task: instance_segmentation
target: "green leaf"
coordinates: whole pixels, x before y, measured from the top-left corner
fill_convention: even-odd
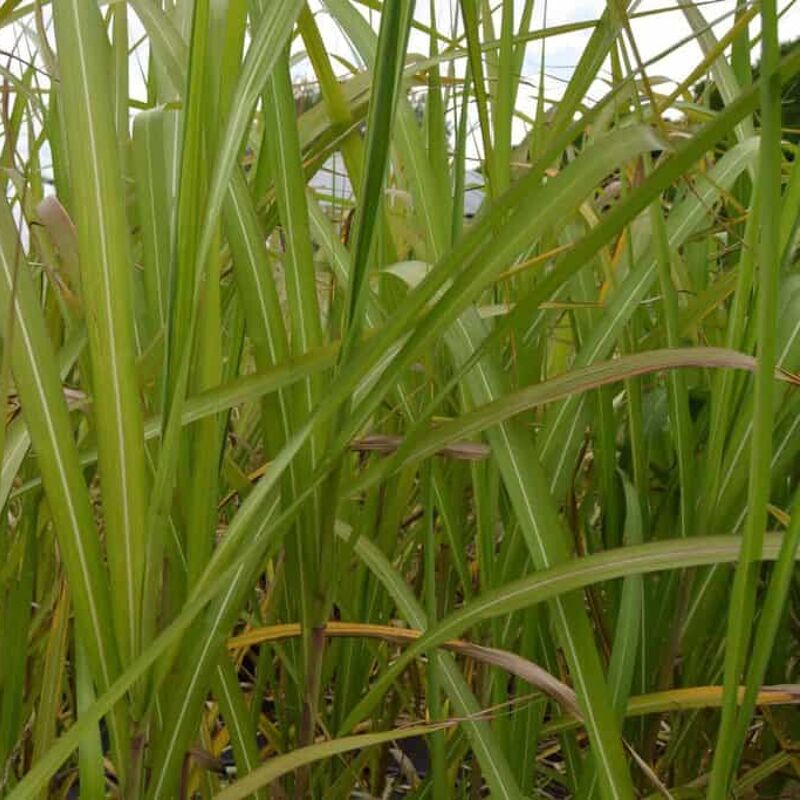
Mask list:
[[[46,332],[45,323],[27,267],[20,263],[21,247],[7,200],[0,201],[0,312],[4,331],[8,318],[12,315],[11,365],[31,441],[38,455],[38,463],[71,589],[77,626],[84,641],[93,676],[101,690],[108,688],[119,671],[119,658],[110,615],[111,604],[105,570],[88,495],[80,465],[54,353]],[[109,719],[117,759],[126,751],[127,731],[123,724],[124,708]]]
[[[139,399],[132,303],[132,272],[118,146],[108,74],[111,56],[98,7],[75,0],[54,6],[54,20],[61,79],[59,86],[70,157],[73,212],[76,223],[92,372],[100,470],[110,575],[115,588],[110,600],[121,658],[124,664],[139,650],[142,593],[145,551],[145,518],[148,490],[145,478],[143,423]]]

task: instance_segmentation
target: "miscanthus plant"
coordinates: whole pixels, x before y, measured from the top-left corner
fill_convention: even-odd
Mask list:
[[[0,788],[10,798],[430,798],[795,796],[800,785],[798,502],[800,291],[796,250],[800,185],[796,140],[782,126],[783,87],[798,84],[800,48],[787,48],[777,0],[726,5],[678,0],[701,54],[678,85],[643,58],[634,34],[638,16],[673,11],[613,0],[595,20],[553,27],[534,0],[452,3],[334,0],[117,0],[5,1],[0,7],[4,42],[0,223],[0,384],[6,400],[0,479]],[[584,31],[586,45],[562,92],[550,97],[545,69],[526,74],[525,48],[545,55],[555,36]],[[352,193],[329,192],[314,175],[334,163],[346,174]],[[484,200],[477,216],[463,211],[477,175]],[[347,59],[326,44],[337,27],[353,48]],[[291,81],[298,58],[308,64],[303,98]],[[131,84],[144,84],[145,99],[131,100]]]

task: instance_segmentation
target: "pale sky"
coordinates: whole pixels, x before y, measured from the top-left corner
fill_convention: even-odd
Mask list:
[[[633,31],[643,59],[649,60],[690,35],[691,30],[676,0],[641,0],[633,4],[635,12],[656,12],[651,15],[633,20]],[[540,0],[535,5],[532,30],[597,19],[606,5],[606,0]],[[546,44],[546,68],[557,74],[569,74],[569,69],[577,62],[590,34],[588,30],[549,38]],[[684,78],[701,59],[699,46],[692,41],[667,56],[651,68],[651,74]],[[735,0],[706,0],[698,5],[707,21],[722,20],[713,28],[719,38],[731,27]],[[780,39],[785,40],[800,37],[800,2],[796,0],[778,0],[779,10],[786,10],[780,21]],[[321,28],[329,46],[333,51],[351,55],[345,38],[332,21],[326,24],[321,22]],[[454,10],[458,5],[457,0],[435,0],[438,27],[443,31],[450,31]],[[524,71],[527,77],[537,80],[542,47],[535,41],[528,46]],[[409,49],[413,52],[425,52],[427,48],[426,36],[413,30]],[[416,18],[425,24],[429,22],[429,0],[417,0]],[[757,15],[751,26],[751,35],[757,34],[759,27]],[[319,9],[325,5],[321,0],[313,0],[312,5]],[[517,10],[521,12],[522,0],[516,0]],[[328,16],[321,10],[319,20]]]
[[[678,0],[640,0],[633,3],[633,12],[659,12],[633,21],[633,31],[643,59],[649,60],[689,35],[691,31],[678,5]],[[586,31],[547,38],[544,65],[549,76],[546,87],[548,96],[558,97],[560,79],[569,78],[571,68],[576,64],[590,34]],[[606,5],[606,0],[535,0],[532,29],[597,19]],[[690,42],[649,69],[650,76],[685,77],[701,58],[699,48],[694,42]],[[324,0],[310,0],[311,8],[318,12],[321,31],[330,50],[352,60],[353,54],[345,37],[324,10]],[[698,6],[707,20],[721,20],[715,27],[716,34],[721,37],[731,24],[735,0],[700,0]],[[784,40],[800,37],[800,0],[778,0],[779,10],[788,9],[780,21],[780,38]],[[528,45],[522,77],[534,85],[538,83],[541,43],[533,42]],[[438,27],[443,31],[450,31],[459,0],[434,0]],[[0,49],[8,52],[21,32],[18,26],[0,28]],[[413,52],[427,53],[426,36],[413,30],[409,48]],[[429,21],[430,0],[416,0],[416,18],[426,25]],[[142,84],[134,62],[131,71],[132,96],[143,98]],[[132,43],[140,40],[143,30],[131,10],[130,38]],[[135,54],[142,64],[146,64],[146,42]],[[751,34],[758,33],[758,16],[751,25]],[[523,0],[515,0],[517,12],[521,13]],[[300,64],[294,72],[299,78],[304,68]]]
[[[633,5],[632,13],[655,12],[632,20],[632,28],[641,57],[646,62],[657,57],[691,35],[691,29],[677,0],[641,0]],[[548,38],[545,45],[545,89],[547,99],[558,99],[592,32],[587,30]],[[606,7],[606,0],[537,0],[531,30],[597,19]],[[651,79],[660,77],[681,80],[690,74],[702,59],[700,46],[691,40],[674,51],[662,57],[646,70]],[[540,41],[528,44],[517,106],[531,114],[535,107],[542,53]],[[321,30],[331,51],[353,61],[353,53],[346,38],[324,10],[324,0],[312,0],[312,8],[318,11]],[[702,0],[698,5],[707,22],[715,22],[714,31],[719,39],[732,25],[736,0]],[[780,21],[779,37],[783,41],[800,37],[800,0],[778,0],[779,11],[784,11]],[[449,33],[458,7],[458,0],[435,0],[437,28]],[[413,30],[408,50],[425,54],[428,49],[427,37],[421,32]],[[430,0],[416,0],[416,18],[427,25],[430,20]],[[756,35],[760,28],[757,15],[750,28],[751,37]],[[307,69],[301,62],[295,69],[295,74],[300,78]],[[515,138],[521,138],[525,129],[520,124],[515,131]],[[603,92],[603,86],[596,86],[592,93],[600,96]],[[514,0],[519,15],[523,6],[522,0]],[[459,75],[463,64],[455,66]],[[377,26],[377,13],[373,19]]]
[[[648,61],[690,35],[691,31],[677,0],[641,0],[633,3],[632,13],[655,11],[652,15],[633,20],[633,30],[642,59]],[[545,47],[546,98],[558,99],[565,81],[578,61],[590,34],[588,30],[548,38]],[[597,19],[606,5],[606,0],[536,0],[532,30]],[[650,79],[660,76],[681,79],[688,75],[701,59],[699,45],[691,41],[648,68]],[[532,112],[538,87],[542,47],[540,42],[531,42],[527,48],[518,103],[520,110]],[[351,61],[356,60],[346,38],[324,10],[324,0],[310,0],[310,5],[318,14],[320,28],[329,50]],[[731,27],[736,0],[699,0],[698,7],[708,21],[719,20],[714,29],[719,38]],[[782,41],[800,37],[800,0],[778,0],[779,9],[786,11],[780,21],[780,37]],[[147,44],[145,39],[135,51],[130,71],[131,96],[144,100],[145,93],[139,65],[147,65]],[[19,54],[30,52],[23,27],[16,25],[0,29],[0,51],[10,52],[21,39]],[[458,0],[434,0],[438,29],[450,32],[458,5]],[[409,47],[411,52],[426,54],[428,47],[425,35],[413,30]],[[430,0],[416,0],[416,18],[423,23],[429,23]],[[142,42],[143,29],[131,10],[130,43]],[[309,71],[301,61],[293,70],[299,80]],[[12,60],[3,64],[19,75],[20,66]],[[751,24],[751,36],[758,32],[758,16]],[[523,0],[515,0],[517,13],[521,12]],[[593,91],[600,95],[604,88],[598,85]],[[464,68],[462,63],[455,66],[457,74]]]

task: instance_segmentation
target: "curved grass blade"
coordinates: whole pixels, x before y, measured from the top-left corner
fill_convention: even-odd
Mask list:
[[[629,698],[625,713],[627,718],[673,711],[678,712],[700,709],[712,709],[721,707],[723,700],[723,686],[695,686],[667,690]],[[757,696],[757,706],[764,707],[800,704],[800,685],[794,684],[770,685],[760,687]],[[580,725],[579,721],[567,718],[546,723],[542,730],[544,734],[551,735]],[[739,687],[740,700],[744,695],[745,687]]]
[[[260,788],[268,785],[287,773],[300,769],[314,762],[354,750],[375,746],[406,738],[425,735],[451,727],[457,723],[451,721],[428,725],[414,725],[383,732],[343,737],[297,749],[284,755],[278,756],[226,789],[213,796],[218,800],[240,800]]]
[[[517,610],[537,602],[599,582],[629,575],[718,563],[734,563],[739,556],[740,542],[729,535],[652,543],[610,551],[571,562],[503,587],[473,602],[459,614],[448,617],[402,654],[400,668],[393,666],[389,672],[400,671],[422,652],[452,638],[483,619]],[[240,569],[240,564],[227,562],[208,570],[209,579],[199,582],[194,594],[173,621],[120,676],[72,728],[59,739],[42,759],[8,796],[8,800],[23,800],[42,788],[63,762],[79,744],[81,736],[101,719],[154,662],[174,644],[214,597],[230,588],[232,578]],[[241,555],[241,561],[247,561],[274,541],[275,529],[261,527],[256,538],[248,543]],[[782,540],[781,534],[767,534],[762,555],[763,560],[774,560],[780,551]],[[361,714],[387,682],[384,673],[353,715]],[[259,505],[251,493],[245,504],[255,511]],[[358,541],[356,551],[370,543]],[[349,537],[349,531],[337,533]]]
[[[21,252],[17,232],[7,200],[0,200],[0,311],[4,327],[9,314],[13,314],[11,365],[31,441],[38,455],[39,465],[72,595],[77,625],[81,633],[94,679],[102,692],[109,687],[119,671],[118,651],[109,611],[111,606],[105,569],[92,513],[56,363],[34,287],[26,265],[16,263]],[[117,759],[127,757],[127,730],[121,723],[125,715],[121,710],[109,719]]]
[[[472,626],[491,618],[509,613],[591,584],[622,577],[707,564],[734,563],[739,557],[741,544],[736,538],[728,536],[710,536],[651,543],[609,550],[566,563],[518,580],[474,598],[462,608],[443,619],[410,646],[380,675],[347,720],[351,725],[368,715],[378,700],[410,662],[422,653],[462,634]],[[767,534],[762,559],[773,560],[779,555],[783,536],[779,534]]]
[[[722,348],[698,348],[657,350],[631,354],[571,371],[555,378],[515,391],[464,414],[431,430],[411,429],[393,457],[367,471],[353,482],[352,492],[357,493],[414,461],[421,460],[441,451],[446,445],[484,431],[524,411],[640,375],[650,374],[661,370],[688,367],[720,367],[745,370],[753,372],[758,368],[755,357]],[[777,370],[774,376],[775,380],[795,381]]]

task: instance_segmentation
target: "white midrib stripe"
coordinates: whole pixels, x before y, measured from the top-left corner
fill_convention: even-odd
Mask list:
[[[270,358],[273,364],[278,364],[277,347],[273,337],[263,287],[256,268],[258,261],[256,255],[251,246],[251,241],[247,231],[244,214],[239,203],[239,199],[234,186],[230,185],[228,191],[229,200],[232,204],[239,227],[240,237],[243,241],[247,252],[247,266],[251,272],[255,286],[262,323],[267,342]],[[292,433],[286,401],[286,394],[285,390],[279,390],[277,394],[283,432],[286,442],[290,441]],[[289,482],[294,495],[298,495],[298,484],[295,463],[293,459],[288,466]],[[299,575],[303,596],[307,596],[305,570],[299,569]]]
[[[594,707],[590,701],[583,671],[561,597],[556,597],[553,603],[561,622],[562,633],[566,644],[572,655],[571,661],[575,666],[573,679],[579,684],[578,694],[584,698],[584,713],[588,727],[596,732],[593,744],[593,748],[598,759],[602,764],[604,773],[610,777],[613,773],[610,767],[603,737],[599,735],[599,729],[594,714]],[[513,473],[519,487],[519,493],[524,502],[527,516],[534,533],[542,562],[547,568],[551,564],[550,559],[544,548],[543,539],[521,476],[514,449],[508,436],[507,423],[496,426],[501,435],[513,467]],[[479,360],[475,366],[488,398],[493,399],[494,395],[483,366],[483,361]],[[473,350],[475,346],[460,316],[456,323]],[[612,779],[609,783],[615,797],[619,797],[615,783]]]
[[[450,689],[456,697],[462,708],[466,710],[468,707],[466,698],[462,692],[458,680],[453,677],[450,673],[452,665],[445,663],[445,677],[450,686]],[[475,720],[474,728],[487,756],[485,760],[490,764],[495,774],[497,783],[501,786],[505,788],[505,783],[502,779],[494,760],[489,758],[489,752],[483,742],[483,738],[479,732],[479,723]],[[510,797],[508,793],[504,792],[506,798]]]
[[[165,317],[166,313],[163,300],[161,280],[162,275],[161,258],[161,253],[157,242],[154,236],[154,250],[156,261],[155,265],[156,273],[155,277],[156,281],[157,304],[159,323],[160,329],[165,326]],[[152,159],[151,126],[149,122],[144,125],[145,133],[145,143],[148,173],[153,176],[155,172],[154,164]],[[151,178],[150,195],[150,214],[154,231],[158,229],[156,221],[157,217],[155,203],[155,197],[154,184]]]
[[[277,129],[276,139],[281,165],[277,171],[282,180],[287,218],[286,226],[290,232],[295,230],[292,204],[290,200],[290,189],[288,181],[288,164],[283,133],[285,124],[297,125],[295,119],[284,120],[276,89],[277,77],[273,74],[268,81],[276,115]],[[304,302],[300,281],[300,263],[295,245],[291,243],[289,260],[292,265],[292,279],[299,317],[298,322],[302,352],[306,354],[309,350]],[[312,380],[309,376],[304,382],[307,408],[309,412],[314,408],[312,389]],[[317,466],[316,437],[312,435],[309,439],[309,451],[312,469]],[[312,501],[315,512],[315,518],[319,519],[319,492],[313,492]]]
[[[436,261],[441,257],[441,249],[438,236],[429,214],[429,204],[423,195],[421,204],[424,210],[424,216],[430,240],[434,247]],[[505,784],[500,775],[499,770],[483,740],[483,735],[479,723],[475,722],[471,725],[485,753],[484,761],[488,762],[496,777],[497,784],[505,789]],[[467,707],[466,702],[458,684],[452,673],[453,668],[451,663],[445,661],[443,665],[446,679],[451,692],[457,697],[463,708]],[[415,151],[409,139],[409,135],[406,129],[404,114],[399,114],[401,122],[401,132],[406,142],[406,150],[412,159],[412,163],[416,163]],[[403,402],[407,403],[404,393],[402,394]],[[508,792],[503,795],[508,798]],[[457,322],[462,323],[459,317]]]
[[[470,720],[466,723],[473,731],[474,735],[483,751],[485,756],[481,763],[489,766],[496,777],[497,784],[504,790],[504,797],[509,798],[509,794],[505,790],[505,783],[495,762],[491,757],[491,751],[484,741],[485,737],[479,721]],[[460,690],[457,680],[460,676],[452,662],[446,654],[442,654],[441,664],[444,679],[448,687],[448,693],[455,696],[461,704],[463,708],[467,708],[466,701]],[[411,606],[402,610],[413,626],[424,631],[428,626],[427,618],[415,607]],[[399,387],[402,403],[409,416],[413,415],[402,383]],[[385,584],[390,584],[393,579],[393,575],[380,569]],[[435,486],[435,491],[439,492],[439,487]]]
[[[273,73],[268,81],[276,115],[277,129],[276,138],[281,166],[277,171],[282,180],[287,218],[286,225],[290,232],[294,232],[293,206],[290,200],[290,189],[288,181],[288,162],[284,147],[285,143],[283,133],[286,125],[297,125],[294,119],[284,120],[276,89],[277,78]],[[289,260],[292,266],[292,279],[299,317],[298,324],[300,334],[302,353],[309,352],[304,302],[300,281],[300,262],[295,244],[291,243]],[[304,382],[307,409],[310,414],[315,406],[312,390],[312,378],[308,377]],[[317,466],[318,460],[316,442],[316,436],[311,435],[308,440],[309,454],[312,470]],[[320,501],[320,492],[314,491],[311,497],[314,519],[319,520],[321,516]],[[304,550],[303,533],[298,531],[298,543]],[[300,574],[301,580],[305,586],[305,569],[301,565]],[[313,294],[316,298],[316,286]],[[301,195],[305,199],[305,194]]]
[[[585,395],[583,394],[577,396],[577,406],[574,411],[568,432],[565,438],[565,444],[570,443],[577,427],[582,418]],[[569,452],[570,448],[564,445],[561,450],[549,487],[551,494],[555,491],[560,476]]]
[[[467,703],[467,697],[462,693],[458,681],[462,677],[449,654],[436,652],[430,655],[435,656],[441,656],[438,662],[443,672],[443,677],[448,687],[446,691],[457,699],[466,714],[469,707]],[[470,720],[468,722],[485,753],[485,762],[489,764],[496,777],[497,784],[505,789],[505,784],[496,765],[484,740],[484,735],[478,720]],[[420,630],[426,630],[429,626],[429,619],[416,604],[416,598],[414,604],[400,609],[414,627]],[[385,585],[392,584],[394,575],[381,571]],[[504,797],[509,798],[509,794],[504,791]]]
[[[106,272],[109,266],[108,249],[106,238],[106,227],[101,220],[98,227],[101,250],[102,268],[99,272],[102,284],[102,294],[106,315],[106,333],[109,342],[110,366],[118,449],[120,457],[117,466],[119,470],[117,482],[121,489],[122,530],[125,554],[126,588],[129,644],[131,656],[136,653],[136,634],[138,626],[136,622],[133,573],[134,561],[132,551],[130,513],[128,491],[129,482],[126,445],[122,422],[123,415],[119,381],[119,367],[117,361],[115,329],[112,321],[114,317],[110,294],[109,277]],[[73,0],[72,4],[78,55],[81,69],[81,89],[86,116],[89,140],[89,155],[92,165],[92,179],[95,195],[95,210],[102,216],[104,206],[99,180],[100,170],[97,158],[96,143],[91,111],[93,104],[88,88],[88,74],[85,51],[85,43],[80,33],[78,0]],[[103,476],[103,481],[107,478],[114,482],[115,477],[107,472]]]
[[[246,232],[246,226],[242,221],[244,217],[239,204],[236,192],[232,186],[227,192],[232,203],[236,216],[239,221],[240,235],[245,244],[248,256],[247,264],[252,273],[267,342],[270,358],[273,364],[278,364],[278,358],[276,346],[269,323],[269,317],[263,292],[263,288],[256,269],[257,259],[252,249],[250,239]],[[284,434],[288,442],[291,435],[291,428],[288,418],[288,412],[286,406],[285,392],[281,390],[277,392],[281,413],[281,420]],[[296,489],[294,478],[294,471],[290,466],[290,472],[292,476],[292,486]]]
[[[32,345],[25,318],[22,313],[18,298],[14,297],[17,328],[22,339],[45,419],[48,437],[51,441],[51,447],[56,463],[71,526],[72,537],[77,551],[94,631],[97,643],[103,677],[106,687],[111,685],[110,677],[103,646],[105,642],[91,589],[92,585],[81,536],[82,528],[79,523],[62,458],[58,440],[50,413],[35,351]],[[5,253],[0,249],[6,281],[10,292],[13,285],[13,278],[5,257]]]
[[[3,461],[0,476],[0,485],[8,485],[10,492],[11,484],[17,472],[21,460],[30,445],[30,432],[26,429],[15,444],[10,448],[6,449],[2,456]],[[5,502],[5,491],[3,496],[0,500],[0,504]]]
[[[655,278],[655,261],[649,263],[614,317],[608,324],[603,334],[589,351],[579,353],[573,365],[576,368],[589,365],[604,353],[609,345],[609,340],[616,332],[616,325],[618,320],[627,314],[629,308],[637,303],[639,298],[639,292],[644,290],[646,284]],[[573,396],[564,401],[560,406],[552,425],[548,427],[542,446],[543,456],[549,452],[555,434],[560,428],[562,420],[567,413],[573,413],[578,398]]]
[[[309,205],[309,220],[312,231],[316,231],[320,246],[328,251],[331,265],[334,270],[337,279],[342,285],[343,289],[347,289],[350,275],[350,262],[342,260],[334,247],[330,242],[331,232],[324,228],[325,221],[318,218],[318,214],[322,214],[322,210],[316,210],[312,204],[315,200],[307,198]],[[374,328],[379,320],[372,317],[368,303],[365,312],[365,319],[368,328]],[[374,292],[370,292],[370,297],[373,303],[377,305],[376,298]]]
[[[188,710],[188,706],[201,672],[201,668],[204,664],[208,651],[212,644],[213,636],[207,636],[202,650],[196,661],[196,666],[183,697],[182,703],[172,728],[172,735],[163,760],[160,774],[153,792],[153,797],[158,797],[166,775],[166,771],[177,743],[178,734]],[[228,604],[244,569],[243,563],[236,571],[224,596],[210,630],[216,631],[222,618],[228,609]]]
[[[624,645],[621,651],[620,660],[624,662],[629,651],[628,644],[629,644],[629,640],[627,636],[623,636],[622,640]],[[612,705],[619,701],[619,697],[616,693],[612,693]],[[620,690],[624,692],[624,687],[620,686]],[[609,687],[613,690],[614,687]],[[624,591],[624,585],[623,587],[623,593]],[[638,628],[638,624],[636,627]]]
[[[686,618],[681,628],[681,636],[689,629],[693,622],[694,616],[698,611],[701,604],[712,581],[718,570],[719,565],[713,564],[706,574],[691,606],[687,611]]]
[[[244,744],[246,737],[245,733],[241,729],[239,717],[234,710],[234,702],[229,691],[222,667],[218,664],[216,669],[221,688],[224,693],[231,711],[231,719],[227,721],[234,724],[238,739],[243,743],[241,749],[241,755],[248,772],[252,771],[253,767],[247,747]]]
[[[743,450],[752,433],[753,423],[751,419],[747,424],[739,444],[733,458],[728,461],[728,467],[718,493],[718,499],[722,496],[729,483],[732,478]],[[800,320],[798,320],[782,351],[778,356],[775,363],[780,366],[784,361],[794,343],[796,338],[800,332]]]
[[[406,156],[410,160],[415,176],[425,175],[427,164],[421,163],[417,150],[411,141],[411,134],[408,130],[407,117],[399,108],[396,114],[399,122],[401,138],[405,146]],[[424,210],[424,217],[430,243],[434,246],[435,257],[437,261],[441,258],[443,248],[440,241],[439,228],[434,223],[425,189],[429,187],[421,185],[422,181],[417,180],[421,190],[421,204]],[[400,102],[404,102],[401,97]]]
[[[218,612],[211,626],[207,630],[213,634],[207,636],[202,650],[195,664],[195,668],[183,697],[183,701],[175,722],[172,726],[172,734],[162,766],[158,781],[152,796],[157,798],[165,777],[165,771],[176,745],[180,727],[187,712],[190,699],[200,675],[204,662],[221,619],[226,612],[233,593],[237,587],[246,565],[240,564],[232,578],[225,594],[221,601]],[[254,537],[254,542],[260,539],[267,533],[267,527],[278,505],[278,500],[275,500],[269,508],[263,512],[263,519]],[[253,507],[247,516],[242,516],[241,511],[233,520],[241,520],[238,526],[245,525],[251,520],[259,508]],[[228,537],[236,533],[232,524],[228,531]],[[215,555],[219,555],[219,548]]]
[[[800,416],[796,416],[788,431],[784,435],[778,446],[775,449],[771,461],[771,467],[774,468],[782,456],[793,436],[796,429],[800,423]],[[745,505],[734,524],[732,532],[736,533],[744,522],[747,512],[747,505]]]
[[[309,347],[306,326],[306,319],[299,273],[299,258],[293,241],[289,246],[289,259],[292,265],[292,281],[298,316],[298,329],[302,351],[306,353]],[[280,131],[284,121],[275,85],[276,77],[271,75],[269,83],[277,123],[276,127],[278,131],[274,137],[277,145],[280,164],[286,165],[287,161],[284,138]],[[288,168],[278,166],[276,177],[280,176],[285,200],[285,209],[287,217],[285,221],[286,228],[291,232],[295,230],[292,204],[290,200],[290,189],[288,181]]]
[[[661,571],[660,560],[665,561],[664,569],[679,568],[710,564],[709,559],[719,558],[719,562],[710,562],[716,567],[718,563],[728,563],[736,558],[729,548],[712,545],[700,545],[693,550],[680,551],[679,560],[674,562],[674,553],[658,553],[646,552],[633,555],[627,554],[615,565],[616,569],[609,574],[609,564],[605,561],[599,564],[580,564],[579,583],[575,590],[592,584],[600,580],[610,580],[620,577]],[[545,577],[538,577],[535,585],[525,584],[501,593],[489,602],[483,602],[449,622],[446,631],[438,633],[437,640],[451,638],[472,625],[497,615],[492,609],[512,603],[512,609],[517,609],[516,598],[525,597],[528,604],[536,604],[552,598],[533,597],[529,595],[545,592],[566,579],[568,575],[562,573]],[[621,572],[623,567],[632,569],[626,573]],[[640,564],[646,565],[640,569]]]
[[[695,202],[686,207],[688,209],[675,225],[675,230],[668,234],[669,246],[676,248],[681,245],[697,224],[693,213],[696,207],[704,208],[719,191],[719,186],[727,186],[731,174],[737,175],[741,170],[741,164],[750,161],[750,157],[740,151],[736,158],[726,161],[725,166],[713,176],[714,183],[700,191],[695,198]],[[609,338],[614,334],[617,322],[633,304],[638,303],[638,293],[643,290],[643,284],[655,278],[656,261],[652,260],[643,271],[640,279],[636,282],[615,316],[607,325],[599,339],[588,352],[580,352],[573,366],[577,367],[588,365],[607,350]],[[553,435],[560,427],[560,423],[564,415],[573,409],[574,401],[570,398],[560,406],[553,424],[548,430],[543,443],[542,453],[549,451]]]
[[[274,365],[278,363],[278,357],[276,348],[268,322],[269,318],[263,291],[255,266],[257,262],[257,258],[250,244],[250,238],[246,233],[246,226],[241,222],[244,218],[236,191],[230,186],[228,193],[237,217],[240,221],[239,225],[241,233],[241,237],[245,244],[248,255],[248,263],[254,276],[254,282],[264,326],[270,357]]]
[[[235,91],[232,104],[232,115],[226,126],[219,155],[216,160],[209,197],[210,201],[206,210],[205,223],[198,250],[198,263],[205,258],[210,248],[213,229],[212,223],[219,216],[224,185],[229,179],[246,122],[239,122],[245,113],[249,115],[251,98],[255,99],[258,94],[258,82],[263,80],[263,71],[253,66],[262,66],[263,54],[277,47],[275,31],[290,33],[286,28],[285,17],[274,16],[270,33],[261,40],[255,36],[255,42],[261,44],[257,51],[253,47],[248,51],[240,78],[240,82]],[[295,0],[291,0],[293,9],[299,10],[299,3]],[[228,135],[231,130],[239,134],[235,136]]]

